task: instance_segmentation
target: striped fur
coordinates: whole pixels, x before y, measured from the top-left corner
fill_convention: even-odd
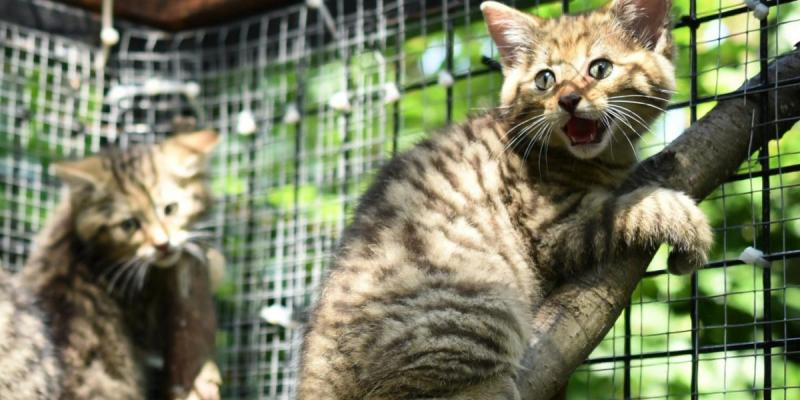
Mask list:
[[[388,163],[363,197],[352,224],[346,232],[306,333],[299,391],[300,400],[423,399],[518,399],[513,380],[520,372],[518,363],[530,337],[531,314],[559,279],[577,274],[629,246],[650,247],[669,242],[675,249],[669,265],[674,272],[689,272],[703,263],[712,237],[704,216],[688,196],[653,185],[626,194],[617,189],[636,161],[633,143],[666,102],[674,85],[666,1],[619,0],[597,12],[545,21],[490,1],[482,6],[490,32],[502,53],[505,79],[499,109],[445,130]],[[607,122],[604,140],[597,143],[573,145],[563,127],[576,116]],[[604,80],[588,78],[588,66],[596,56],[613,61],[614,72]],[[567,91],[577,91],[582,97],[574,115],[559,107],[558,100]],[[555,72],[556,85],[544,91],[532,86],[538,73],[547,67]],[[606,112],[615,95],[638,101],[615,103],[626,111]]]
[[[25,368],[40,376],[39,363],[48,368],[53,364],[49,351],[54,352],[58,368],[50,376],[58,383],[35,388],[33,382],[22,380],[0,386],[0,399],[13,398],[11,394],[37,390],[45,393],[38,398],[55,399],[141,399],[145,397],[144,356],[151,351],[161,352],[157,340],[164,337],[157,331],[160,308],[154,289],[158,282],[147,282],[149,268],[173,266],[196,245],[190,242],[189,228],[210,205],[210,193],[206,185],[204,160],[218,138],[211,131],[177,136],[158,145],[135,147],[123,151],[112,149],[83,160],[57,163],[55,172],[68,186],[65,197],[34,242],[34,249],[25,267],[11,284],[1,280],[0,309],[8,306],[14,313],[28,314],[32,324],[15,327],[22,332],[10,331],[6,320],[0,328],[0,351],[7,346],[25,346],[39,348],[39,354],[29,356],[34,365],[14,366],[14,358],[3,358],[4,367],[0,371]],[[30,294],[46,318],[34,313],[33,303],[18,302],[9,307],[3,297],[18,298]],[[169,242],[169,251],[155,250],[158,239]],[[177,208],[165,213],[165,205],[178,202]]]
[[[59,397],[61,392],[61,372],[52,339],[46,327],[47,321],[31,293],[18,285],[4,270],[0,269],[0,339],[0,398],[7,400],[48,400]]]

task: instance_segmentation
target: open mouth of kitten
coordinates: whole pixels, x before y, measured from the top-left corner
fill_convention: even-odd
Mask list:
[[[572,146],[576,146],[600,143],[607,127],[598,120],[586,119],[573,116],[562,129],[570,140]]]
[[[180,249],[174,249],[167,252],[161,254],[154,262],[155,265],[159,267],[169,267],[176,263],[180,257],[181,253]]]

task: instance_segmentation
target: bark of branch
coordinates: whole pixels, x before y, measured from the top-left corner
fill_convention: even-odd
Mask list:
[[[683,191],[697,199],[703,199],[728,178],[762,143],[762,135],[750,133],[762,99],[768,98],[766,119],[777,122],[766,127],[770,139],[778,139],[800,118],[800,51],[795,51],[772,63],[769,69],[768,91],[719,102],[717,106],[661,152],[640,164],[623,186],[624,191],[656,182],[665,187]],[[656,249],[630,249],[626,254],[609,263],[592,268],[587,265],[586,274],[576,277],[553,290],[535,316],[534,337],[522,361],[523,371],[517,379],[517,385],[524,400],[544,400],[552,398],[567,382],[569,376],[587,357],[613,325],[633,293]],[[761,80],[755,77],[743,86],[753,91],[761,85]],[[782,82],[787,86],[779,87]]]

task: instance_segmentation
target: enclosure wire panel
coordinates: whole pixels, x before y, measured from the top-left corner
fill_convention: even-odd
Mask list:
[[[59,186],[47,168],[53,160],[89,154],[112,142],[120,146],[153,141],[170,133],[176,116],[190,116],[223,134],[213,165],[213,186],[218,203],[203,227],[214,233],[229,262],[225,282],[216,297],[220,322],[217,355],[223,374],[225,398],[293,399],[295,394],[302,329],[341,234],[359,198],[383,163],[435,130],[496,105],[502,76],[485,58],[497,59],[497,53],[486,33],[477,0],[326,0],[327,14],[300,4],[215,27],[168,33],[121,21],[121,41],[99,69],[98,19],[86,12],[43,0],[0,0],[0,48],[0,264],[13,271],[23,267],[32,239],[59,198]],[[657,255],[623,315],[570,382],[569,399],[800,399],[800,134],[796,127],[780,141],[769,141],[702,205],[715,229],[716,241],[709,264],[690,278],[666,275],[664,249]],[[765,74],[765,65],[800,42],[800,2],[768,0],[769,18],[761,22],[738,0],[674,0],[678,89],[666,114],[641,139],[642,159],[657,152],[721,100],[762,93],[766,88],[739,89],[745,79]],[[600,7],[601,0],[509,2],[545,18]],[[290,310],[301,327],[289,329],[266,322],[259,313],[274,304]],[[747,245],[763,250],[772,267],[763,269],[737,261]],[[752,134],[774,137],[776,120],[763,111],[753,117]]]

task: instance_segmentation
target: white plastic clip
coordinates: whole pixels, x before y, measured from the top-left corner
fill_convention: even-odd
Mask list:
[[[454,83],[454,79],[452,75],[449,71],[445,70],[444,70],[439,73],[438,78],[438,84],[447,88],[452,87]]]
[[[770,267],[770,262],[764,258],[764,253],[756,248],[749,246],[743,250],[738,259],[747,264],[750,264],[764,268]]]
[[[329,106],[333,109],[337,111],[346,112],[351,112],[352,108],[347,91],[341,91],[333,94],[329,100]]]
[[[761,20],[765,20],[768,16],[770,11],[768,6],[759,0],[744,0],[747,7],[753,11],[753,16],[757,19]]]
[[[388,82],[383,85],[384,97],[384,104],[391,104],[396,102],[400,99],[401,95],[399,90],[397,86],[394,82]]]
[[[241,135],[251,135],[255,133],[257,129],[256,122],[253,113],[249,110],[243,110],[238,114],[237,119],[236,132]]]
[[[296,328],[299,324],[292,319],[292,311],[289,309],[279,304],[273,304],[273,305],[264,307],[260,310],[259,315],[262,319],[271,324],[283,327],[283,328],[290,329]]]
[[[286,124],[295,124],[299,122],[301,118],[301,115],[296,104],[292,103],[287,105],[286,110],[283,117],[283,122]]]
[[[193,81],[188,81],[190,82],[185,83],[183,87],[183,92],[189,99],[194,100],[198,97],[201,91],[201,87],[197,82]]]

